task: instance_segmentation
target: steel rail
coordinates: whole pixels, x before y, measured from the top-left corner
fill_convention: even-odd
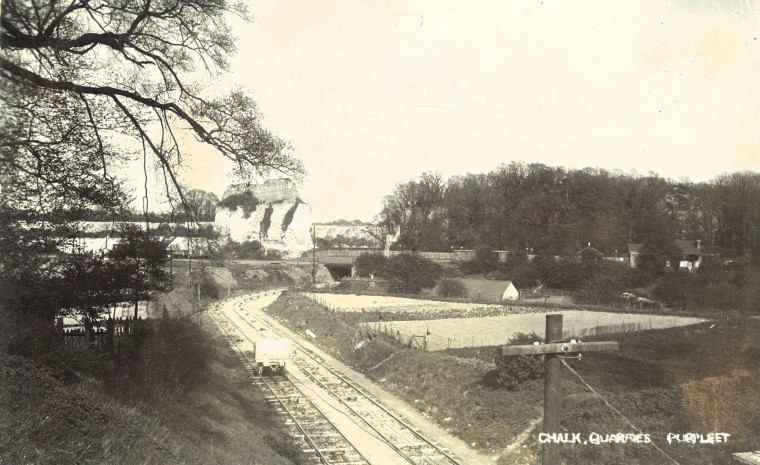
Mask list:
[[[410,427],[392,416],[395,421],[401,425],[401,428],[395,428],[387,424],[389,420],[378,417],[376,413],[371,411],[371,409],[365,409],[366,416],[357,409],[348,404],[340,394],[326,384],[310,373],[307,375],[315,382],[331,394],[352,413],[362,420],[365,424],[376,432],[381,437],[400,455],[409,462],[416,465],[420,463],[420,460],[433,465],[440,463],[428,454],[424,454],[417,456],[413,456],[405,453],[401,447],[396,445],[391,438],[368,420],[366,415],[370,415],[374,417],[377,422],[385,423],[393,433],[397,433],[399,439],[407,443],[410,448],[421,450],[417,444],[411,442],[409,438],[404,436],[411,432],[413,436],[418,436]],[[427,444],[442,456],[446,457],[437,447],[422,439],[422,442]],[[349,385],[353,389],[361,394],[364,401],[372,401],[367,395],[362,393]],[[329,371],[323,364],[322,367]],[[381,413],[388,413],[381,410]]]
[[[451,465],[461,465],[456,459],[420,434],[412,427],[376,401],[351,382],[331,368],[317,355],[294,340],[295,345],[299,348],[301,353],[312,359],[319,367],[323,368],[334,377],[364,398],[376,408],[396,422],[401,428],[392,429],[396,432],[410,433],[417,440],[425,444],[437,453],[437,457],[431,457],[427,454],[415,457],[410,457],[397,446],[379,429],[368,421],[365,416],[358,412],[336,393],[306,370],[306,374],[336,398],[348,409],[362,420],[365,424],[379,435],[395,450],[404,458],[411,463],[417,465],[420,461],[413,458],[421,458],[428,463],[437,464],[441,463],[435,458],[442,457]],[[233,310],[244,322],[257,331],[250,321],[240,314],[237,308],[233,306]],[[280,336],[285,335],[267,325],[270,331]],[[399,437],[411,446],[417,448],[416,444],[411,443],[408,439]],[[249,319],[253,317],[245,310]],[[382,418],[377,420],[383,422]],[[261,321],[259,318],[254,321]]]
[[[259,381],[263,383],[270,391],[283,409],[292,420],[294,425],[299,431],[307,443],[315,452],[321,463],[330,464],[331,462],[325,457],[320,449],[301,424],[294,413],[289,409],[283,399],[279,396],[275,390],[263,377],[259,376]],[[359,452],[356,448],[339,430],[308,398],[293,382],[285,377],[293,388],[298,392],[322,419],[335,430],[335,431],[353,450],[366,464],[370,464],[369,460]],[[235,340],[233,336],[219,321],[213,314],[210,315],[217,325],[221,329],[229,336],[230,340],[240,354],[252,368],[253,364],[250,359],[244,352]],[[236,323],[227,318],[227,321],[238,329],[243,337],[250,340]]]

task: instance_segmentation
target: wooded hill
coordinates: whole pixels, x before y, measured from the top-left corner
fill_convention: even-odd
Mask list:
[[[758,254],[760,250],[760,173],[746,172],[719,175],[709,182],[701,183],[664,179],[651,172],[645,176],[593,168],[577,170],[511,162],[485,174],[468,174],[445,179],[438,173],[425,173],[416,180],[398,184],[393,192],[385,197],[379,219],[388,232],[400,229],[400,236],[393,249],[429,251],[449,251],[453,248],[489,248],[499,250],[517,250],[532,249],[535,254],[572,255],[589,243],[605,254],[626,253],[628,243],[668,244],[677,239],[701,240],[708,248],[726,255]]]

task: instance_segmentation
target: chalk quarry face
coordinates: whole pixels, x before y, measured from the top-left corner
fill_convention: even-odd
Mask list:
[[[237,242],[259,241],[265,249],[280,251],[285,259],[297,257],[312,247],[311,229],[313,221],[312,206],[301,201],[295,185],[290,179],[272,179],[256,185],[231,185],[226,189],[223,198],[249,191],[259,203],[253,211],[246,211],[240,206],[233,208],[217,207],[214,226],[223,238]],[[365,224],[318,224],[316,234],[318,238],[343,238],[349,241],[363,240],[370,243],[375,241]]]
[[[285,258],[295,257],[312,248],[310,230],[312,219],[312,205],[300,201],[296,187],[290,179],[273,179],[254,186],[232,185],[225,192],[224,197],[250,190],[255,198],[261,202],[254,211],[246,213],[240,206],[233,209],[221,207],[217,208],[214,226],[221,236],[236,242],[259,241],[265,249],[280,251]]]

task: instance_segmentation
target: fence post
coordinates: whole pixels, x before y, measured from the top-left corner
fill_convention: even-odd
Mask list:
[[[64,332],[63,321],[63,317],[58,317],[56,323],[56,333],[58,337],[63,338],[65,333]]]
[[[106,322],[106,328],[105,349],[110,352],[113,351],[114,345],[114,322],[112,318],[108,318]]]
[[[85,341],[89,346],[89,342],[92,340],[93,334],[93,328],[92,321],[87,317],[85,317],[84,323],[85,337]]]

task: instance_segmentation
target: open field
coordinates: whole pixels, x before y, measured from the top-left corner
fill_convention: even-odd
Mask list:
[[[535,333],[542,335],[545,330],[546,313],[531,313],[473,318],[450,318],[446,319],[365,323],[366,326],[378,332],[384,332],[394,335],[399,334],[404,341],[413,335],[421,336],[428,334],[428,350],[434,351],[451,348],[494,346],[504,344],[516,333]],[[580,310],[562,310],[566,337],[574,336],[583,337],[587,335],[650,329],[662,329],[699,323],[706,321],[700,318],[584,311]]]
[[[471,310],[487,308],[498,309],[505,308],[501,305],[489,305],[461,302],[449,302],[388,296],[320,293],[307,293],[305,295],[325,306],[335,310],[350,312],[373,311],[381,310],[391,312],[426,312],[440,310],[459,310],[465,313]]]
[[[451,348],[493,346],[504,344],[516,333],[543,333],[545,326],[545,315],[559,310],[527,305],[522,302],[504,305],[488,305],[464,302],[450,302],[386,296],[319,293],[307,293],[303,295],[332,310],[348,313],[377,313],[384,321],[365,323],[364,326],[378,333],[384,333],[407,340],[413,335],[422,336],[428,334],[427,349],[433,351]],[[702,318],[629,313],[563,309],[565,337],[584,337],[597,334],[667,328],[694,324],[706,321]]]

